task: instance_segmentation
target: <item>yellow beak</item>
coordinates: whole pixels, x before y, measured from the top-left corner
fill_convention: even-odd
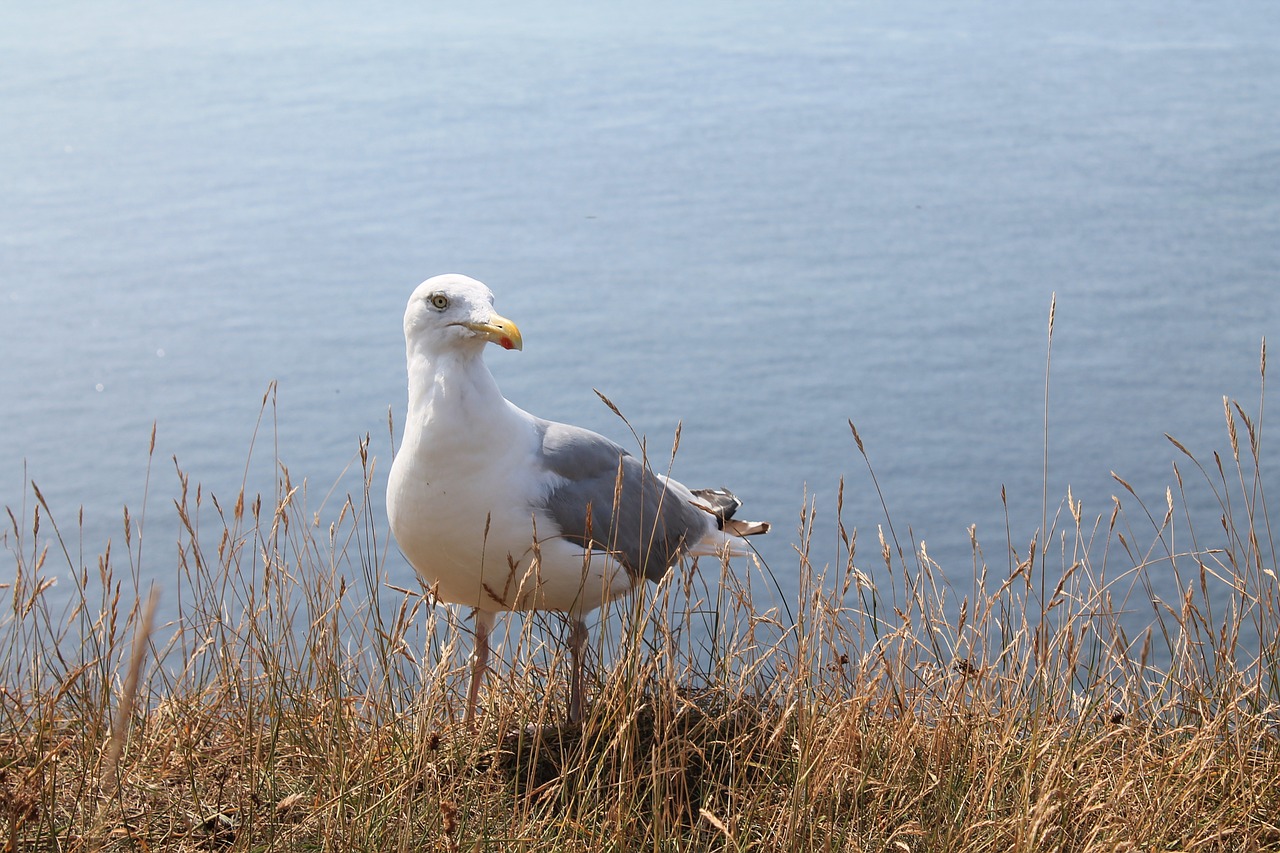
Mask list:
[[[466,326],[479,334],[489,341],[497,344],[507,350],[522,350],[522,338],[519,328],[513,321],[494,313],[487,322],[477,323],[467,323]]]

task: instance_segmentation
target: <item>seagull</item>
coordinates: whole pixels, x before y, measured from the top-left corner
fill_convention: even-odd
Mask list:
[[[580,722],[583,712],[582,663],[587,634],[584,617],[607,601],[660,579],[684,556],[742,554],[741,537],[766,533],[770,524],[733,519],[742,502],[726,489],[691,489],[656,472],[609,438],[585,429],[536,417],[505,399],[482,357],[487,344],[520,351],[524,345],[518,325],[495,312],[493,294],[483,283],[458,273],[429,277],[412,292],[404,316],[408,378],[408,407],[402,442],[388,476],[387,509],[391,530],[401,550],[438,602],[472,608],[475,640],[463,721],[473,725],[480,685],[488,665],[490,633],[500,612],[539,610],[564,612],[570,620],[571,677],[568,719]]]

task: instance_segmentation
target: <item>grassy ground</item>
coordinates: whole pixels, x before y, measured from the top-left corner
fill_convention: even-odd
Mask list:
[[[274,496],[240,495],[230,507],[186,485],[174,507],[181,525],[165,601],[174,618],[157,621],[135,579],[142,560],[138,524],[126,516],[122,546],[90,562],[78,559],[37,491],[27,518],[10,512],[3,544],[15,565],[0,622],[0,830],[6,850],[529,850],[807,850],[1280,850],[1280,602],[1258,450],[1261,415],[1226,406],[1232,454],[1205,466],[1181,456],[1177,487],[1154,509],[1129,492],[1109,514],[1091,520],[1069,496],[1048,531],[991,568],[975,540],[973,586],[955,589],[920,548],[899,547],[891,527],[869,544],[841,526],[842,551],[830,565],[811,565],[808,523],[797,540],[802,592],[783,607],[758,612],[744,566],[687,568],[616,611],[597,637],[594,698],[581,726],[562,725],[568,663],[556,617],[533,618],[511,627],[475,733],[459,725],[467,637],[465,623],[384,578],[385,525],[363,494],[352,494],[333,522],[321,522],[283,468]],[[1180,597],[1161,602],[1161,619],[1150,633],[1127,637],[1112,594],[1155,573],[1174,578]],[[1222,525],[1197,531],[1185,510],[1184,488],[1211,489],[1222,505]],[[49,577],[75,576],[71,607],[54,606]],[[364,456],[366,485],[379,478]]]

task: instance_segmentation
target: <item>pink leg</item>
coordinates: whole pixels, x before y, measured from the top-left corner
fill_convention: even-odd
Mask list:
[[[480,686],[487,668],[489,653],[489,636],[495,621],[495,614],[477,609],[473,614],[473,620],[475,639],[471,663],[470,681],[468,688],[464,722],[469,726],[473,726]]]
[[[569,636],[571,651],[571,674],[568,716],[569,722],[580,722],[584,712],[583,681],[583,660],[587,638],[587,630],[583,619],[570,615],[571,622]]]

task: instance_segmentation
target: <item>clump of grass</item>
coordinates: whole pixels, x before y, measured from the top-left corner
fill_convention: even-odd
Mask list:
[[[30,514],[9,513],[3,541],[14,567],[0,626],[0,825],[6,850],[973,850],[1280,849],[1280,626],[1275,555],[1260,460],[1262,414],[1226,406],[1230,454],[1203,465],[1177,444],[1176,484],[1154,511],[1120,480],[1125,499],[1094,518],[1069,494],[1051,525],[1009,547],[1009,565],[991,566],[972,533],[973,583],[955,585],[920,545],[900,546],[889,519],[869,546],[840,519],[838,554],[819,563],[811,541],[816,508],[805,505],[798,537],[799,597],[758,610],[757,571],[742,564],[687,566],[601,620],[592,701],[581,724],[563,725],[568,663],[554,615],[506,621],[506,657],[488,683],[480,726],[475,732],[459,724],[468,636],[458,615],[430,605],[423,590],[397,587],[388,579],[386,527],[369,497],[380,472],[366,440],[358,449],[359,486],[312,505],[308,490],[279,465],[270,488],[221,501],[177,471],[177,546],[143,555],[140,525],[125,512],[123,542],[90,562],[79,558],[36,486]],[[1151,629],[1133,635],[1122,591],[1134,586],[1157,602]],[[1219,527],[1198,530],[1187,507],[1189,489],[1209,490],[1222,509]],[[167,620],[150,626],[140,583],[144,567],[159,578]],[[71,577],[69,604],[57,604],[53,577]],[[1157,571],[1177,594],[1160,598]]]

